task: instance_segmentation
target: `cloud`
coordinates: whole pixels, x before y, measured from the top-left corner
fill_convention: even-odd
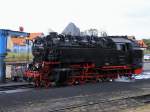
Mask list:
[[[73,22],[83,30],[93,27],[99,29],[106,29],[109,34],[112,35],[129,35],[142,36],[142,37],[150,35],[149,33],[150,31],[150,21],[149,23],[150,15],[149,11],[150,7],[150,1],[148,0],[0,0],[1,1],[0,14],[1,14],[0,21],[0,28],[10,28],[14,30],[18,29],[20,25],[25,27],[25,30],[30,32],[43,31],[43,32],[48,30],[49,28],[54,29],[54,31],[62,32],[62,31],[69,22]]]
[[[150,1],[149,4],[141,5],[143,6],[138,6],[131,8],[129,8],[131,9],[127,11],[126,15],[127,17],[136,19],[137,18],[145,18],[150,17]]]

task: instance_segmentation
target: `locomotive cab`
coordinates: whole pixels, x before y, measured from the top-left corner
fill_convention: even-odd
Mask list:
[[[120,57],[123,57],[124,54],[125,57],[123,58],[126,58],[125,61],[128,62],[129,65],[133,67],[132,68],[135,74],[140,74],[142,72],[143,62],[142,63],[143,55],[143,51],[140,47],[136,42],[135,40],[131,40],[126,37],[122,38],[120,40],[114,39],[112,40],[115,40],[116,45],[116,48],[119,52],[120,50]],[[119,57],[118,59],[120,59]],[[121,60],[123,60],[122,58]]]

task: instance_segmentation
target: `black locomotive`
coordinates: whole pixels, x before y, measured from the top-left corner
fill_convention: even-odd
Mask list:
[[[134,74],[140,74],[142,71],[142,65],[143,53],[141,49],[135,41],[127,38],[127,36],[109,36],[105,37],[89,36],[75,36],[58,34],[55,32],[53,32],[48,35],[44,37],[39,37],[34,41],[32,51],[34,57],[33,62],[29,65],[29,69],[26,71],[25,75],[30,78],[33,78],[37,87],[42,85],[49,86],[53,84],[67,84],[71,85],[76,84],[80,84],[88,82],[94,82],[103,80],[114,79],[120,76],[125,76],[130,77]]]

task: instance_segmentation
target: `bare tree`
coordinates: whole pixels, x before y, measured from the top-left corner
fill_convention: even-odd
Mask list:
[[[84,31],[84,33],[83,31],[81,35],[85,35],[94,36],[98,36],[103,37],[108,36],[107,32],[105,31],[100,31],[94,28],[90,28],[90,29]]]
[[[92,28],[88,30],[89,35],[92,36],[98,36],[98,31],[99,30],[95,29]]]
[[[100,35],[101,37],[105,37],[108,36],[107,32],[105,31],[100,31]]]
[[[98,30],[93,28],[89,28],[91,29],[86,30],[83,32],[81,33],[84,35],[94,36],[98,36]]]

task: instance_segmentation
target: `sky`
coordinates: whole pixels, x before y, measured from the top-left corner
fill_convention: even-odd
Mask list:
[[[150,0],[0,0],[0,29],[5,29],[18,30],[20,25],[24,27],[24,31],[29,32],[47,32],[51,29],[56,32],[61,33],[68,23],[72,22],[76,24],[81,30],[81,31],[92,28],[96,28],[100,31],[106,31],[110,35],[134,35],[137,39],[148,38],[150,39]]]

